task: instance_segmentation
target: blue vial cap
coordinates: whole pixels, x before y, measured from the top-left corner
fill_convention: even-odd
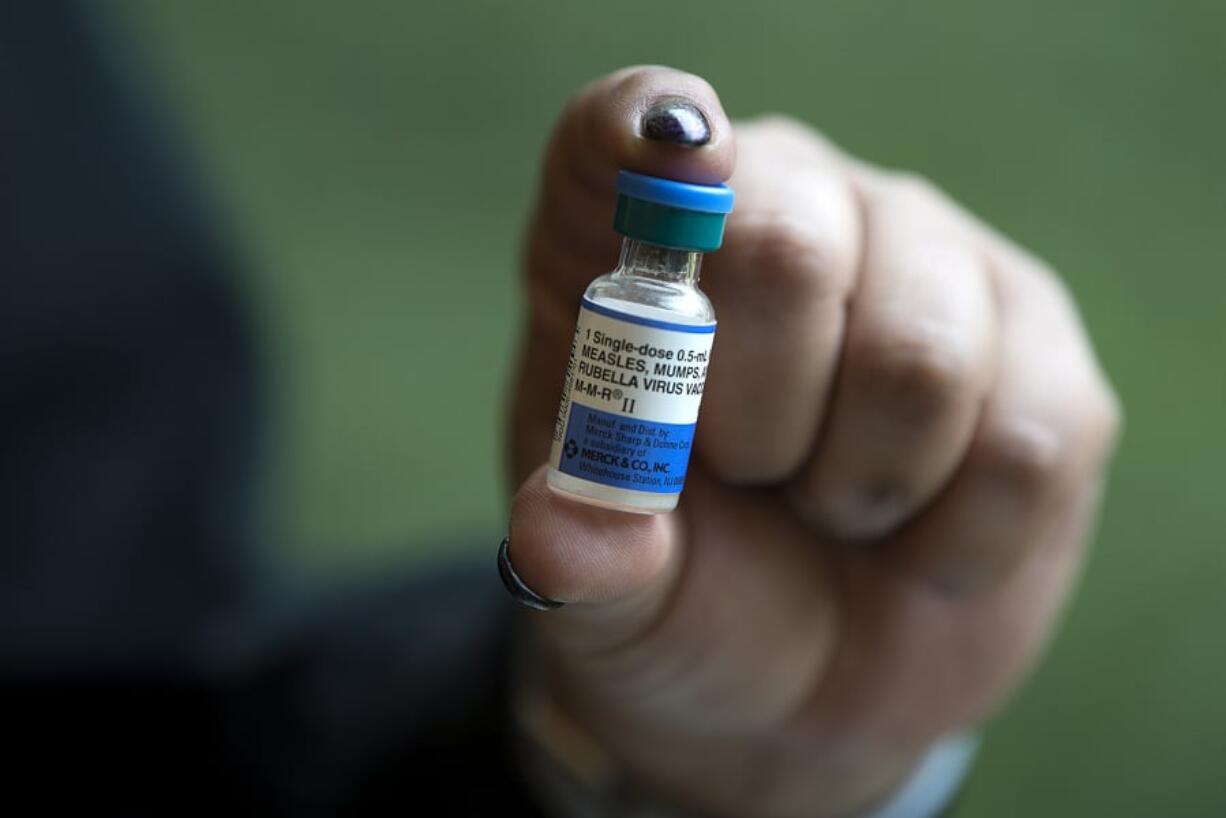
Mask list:
[[[617,177],[617,192],[631,198],[686,210],[726,214],[733,211],[734,191],[727,184],[702,185],[649,176],[621,169]]]
[[[701,185],[660,178],[621,170],[617,178],[618,201],[614,219],[614,230],[631,238],[662,246],[706,252],[717,249],[721,245],[727,213],[733,210],[734,191],[725,184]]]

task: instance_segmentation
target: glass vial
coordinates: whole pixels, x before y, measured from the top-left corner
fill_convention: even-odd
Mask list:
[[[592,282],[583,297],[553,436],[547,481],[552,490],[591,504],[639,513],[658,513],[674,509],[683,488],[716,327],[714,309],[697,285],[703,252],[719,248],[734,194],[726,185],[708,186],[688,184],[621,171],[614,228],[625,236],[618,268]]]

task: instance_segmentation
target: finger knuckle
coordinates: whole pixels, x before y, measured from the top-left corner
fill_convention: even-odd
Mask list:
[[[1098,470],[1112,449],[1118,433],[1120,412],[1118,401],[1109,388],[1097,385],[1081,390],[1064,390],[1047,410],[1035,415],[1018,415],[987,419],[980,437],[976,455],[990,473],[1008,481],[1018,490],[1031,495],[1037,495],[1066,486]]]
[[[1072,471],[1074,460],[1059,430],[1052,424],[1021,415],[988,419],[981,434],[976,454],[980,465],[993,477],[1003,480],[1024,495],[1037,496],[1061,481]]]
[[[851,290],[854,264],[847,249],[839,239],[814,220],[805,220],[778,215],[757,221],[738,233],[746,262],[745,266],[783,302],[792,304],[845,298]]]
[[[869,388],[898,409],[907,410],[922,417],[944,412],[959,401],[976,378],[976,357],[965,342],[944,331],[917,326],[904,329],[893,329],[880,333],[872,340],[859,344],[849,362]]]
[[[1066,431],[1066,435],[1071,444],[1089,455],[1096,456],[1104,454],[1112,447],[1120,429],[1122,414],[1118,398],[1102,376],[1096,372],[1079,381],[1068,385],[1059,391],[1059,397],[1051,410],[1053,415]]]

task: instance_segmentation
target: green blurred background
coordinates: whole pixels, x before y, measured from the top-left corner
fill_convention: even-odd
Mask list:
[[[191,2],[123,0],[117,12],[144,48],[247,252],[252,299],[265,329],[278,445],[267,504],[272,525],[294,561],[333,578],[475,548],[491,555],[505,515],[499,451],[500,413],[520,302],[515,280],[517,248],[546,131],[570,93],[583,82],[627,63],[658,62],[692,70],[710,79],[735,117],[782,110],[812,121],[849,149],[875,161],[920,171],[1065,272],[1127,411],[1127,426],[1091,568],[1050,657],[1006,714],[994,722],[959,816],[1206,816],[1226,814],[1226,621],[1223,478],[1226,402],[1222,333],[1226,270],[1226,4],[1205,2],[968,2],[617,3]]]

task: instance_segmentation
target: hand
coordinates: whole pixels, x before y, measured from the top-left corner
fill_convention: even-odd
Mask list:
[[[806,126],[777,117],[732,126],[712,89],[699,78],[663,68],[635,68],[616,73],[587,88],[568,106],[552,138],[524,259],[529,319],[515,383],[509,435],[514,482],[510,558],[529,588],[566,606],[530,617],[537,662],[548,669],[548,695],[644,785],[713,814],[822,817],[860,809],[891,792],[936,738],[975,726],[996,708],[1035,659],[1078,573],[1118,424],[1117,402],[1098,365],[1067,291],[1045,265],[960,209],[930,183],[849,157]],[[544,466],[580,296],[589,281],[614,266],[620,239],[610,228],[615,170],[622,168],[706,184],[730,178],[738,196],[722,249],[705,260],[702,285],[715,304],[719,325],[686,491],[676,512],[654,518],[599,509],[554,496],[545,486]],[[643,139],[642,112],[666,97],[687,99],[703,114],[672,142]],[[668,137],[670,117],[663,113],[646,130]]]

